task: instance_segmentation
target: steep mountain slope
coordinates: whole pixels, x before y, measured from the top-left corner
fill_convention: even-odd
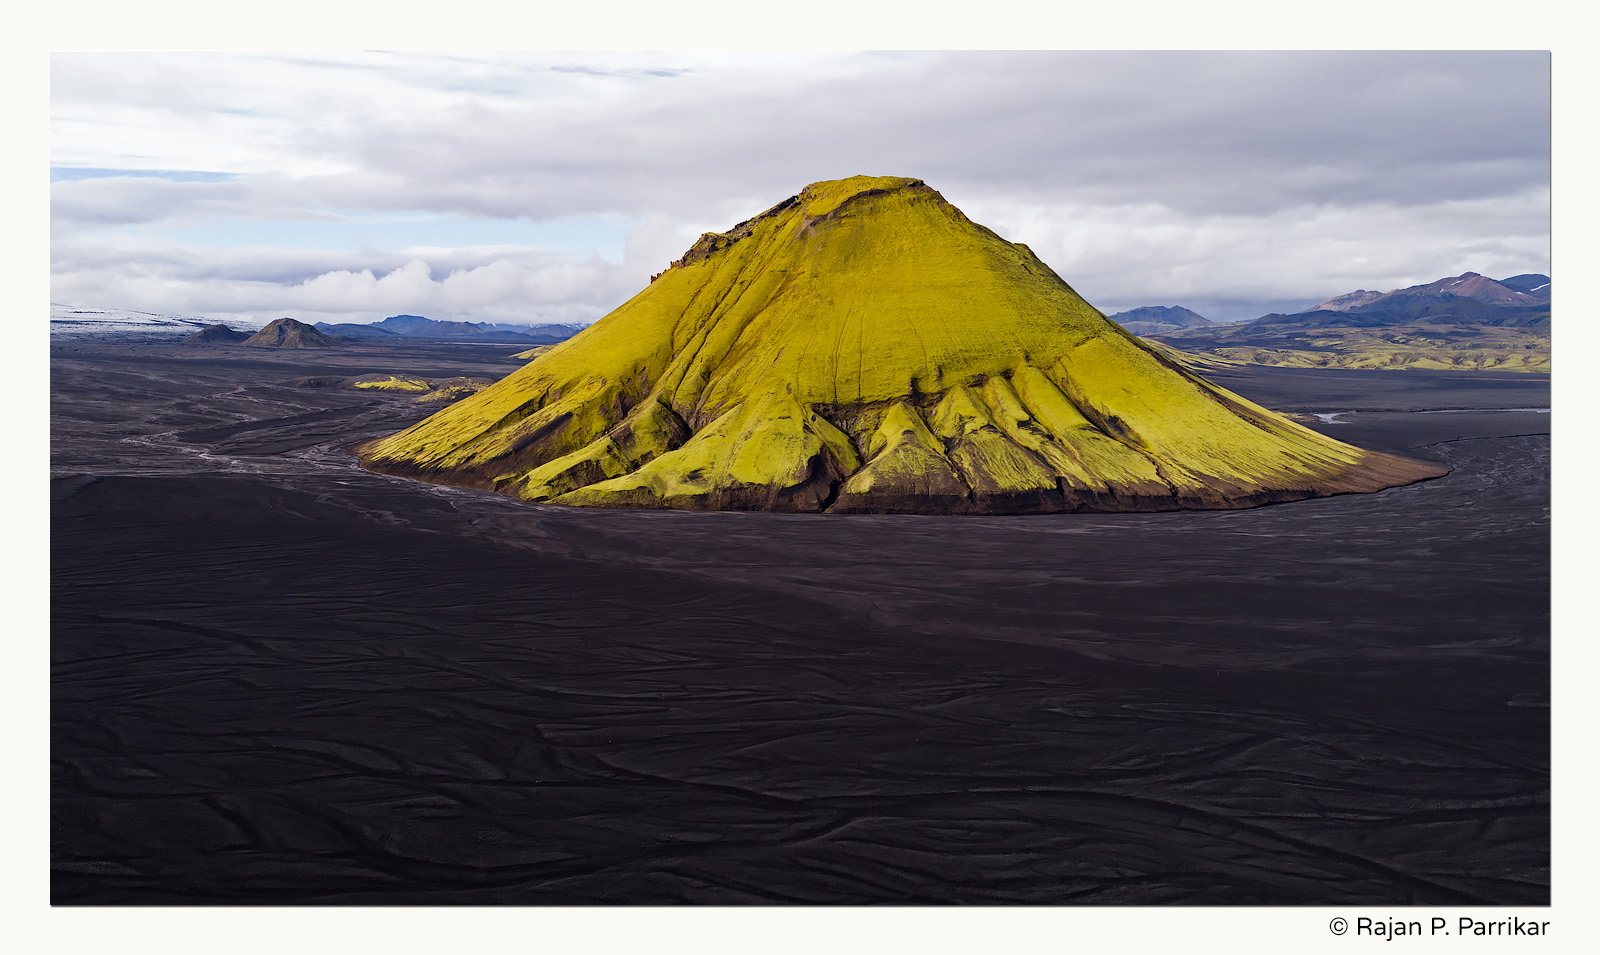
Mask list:
[[[708,233],[644,290],[586,331],[534,359],[518,372],[402,432],[358,447],[366,467],[567,505],[851,512],[974,513],[1234,507],[1386,487],[1440,475],[1441,468],[1343,446],[1224,391],[1164,359],[1101,315],[1028,250],[972,222],[919,179],[859,177],[816,184],[725,233]]]

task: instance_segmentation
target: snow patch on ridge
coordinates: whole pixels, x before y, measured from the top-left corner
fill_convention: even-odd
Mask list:
[[[85,337],[109,333],[139,332],[156,335],[187,335],[216,323],[214,319],[197,316],[152,313],[126,309],[89,307],[50,303],[50,333],[53,338]],[[240,329],[257,330],[265,326],[264,322],[234,321],[230,323]]]

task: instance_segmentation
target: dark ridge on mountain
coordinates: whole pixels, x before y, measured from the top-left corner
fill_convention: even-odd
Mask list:
[[[859,513],[970,514],[1232,508],[1385,488],[1442,475],[1444,468],[1343,445],[1232,394],[1170,361],[1107,319],[1030,251],[973,222],[920,179],[865,176],[816,184],[723,233],[708,233],[629,301],[577,336],[537,356],[515,373],[398,434],[356,447],[367,468],[444,484],[495,490],[524,500],[578,506]]]
[[[1145,306],[1117,313],[1108,317],[1128,331],[1139,335],[1182,328],[1210,326],[1212,321],[1186,308],[1178,306]]]
[[[297,349],[306,349],[338,347],[340,342],[312,326],[290,318],[281,318],[270,323],[263,329],[242,342],[243,346]]]
[[[235,344],[247,341],[251,337],[251,333],[232,329],[226,325],[220,323],[207,326],[201,330],[182,339],[180,343],[189,344]]]
[[[1526,273],[1499,280],[1501,285],[1519,292],[1548,301],[1550,297],[1550,279],[1548,275],[1533,273]]]

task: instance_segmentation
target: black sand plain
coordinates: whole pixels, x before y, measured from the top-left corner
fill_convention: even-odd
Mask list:
[[[1550,897],[1550,414],[1492,409],[1548,407],[1545,376],[1240,368],[1213,378],[1276,410],[1349,414],[1317,429],[1359,445],[1448,463],[1449,477],[1389,491],[1229,512],[964,518],[587,511],[544,507],[363,472],[341,448],[425,415],[408,397],[292,384],[376,372],[497,378],[518,366],[504,346],[390,344],[304,352],[76,340],[52,345],[51,616],[52,898],[55,904],[614,903],[1548,904]]]

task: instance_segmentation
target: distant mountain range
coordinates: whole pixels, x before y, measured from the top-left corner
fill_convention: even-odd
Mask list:
[[[311,326],[324,334],[348,339],[375,340],[433,340],[517,344],[525,348],[564,341],[587,327],[570,324],[546,324],[524,325],[437,321],[414,315],[396,315],[372,324],[318,322]],[[193,335],[217,324],[214,318],[152,313],[126,309],[90,307],[52,303],[50,307],[50,333],[53,338],[76,338],[108,335],[133,335],[155,339]],[[266,321],[232,320],[224,329],[245,329],[245,337],[267,325]],[[217,331],[198,341],[222,342]]]
[[[1471,271],[1458,276],[1441,279],[1432,283],[1382,292],[1360,290],[1342,295],[1300,313],[1266,315],[1253,324],[1373,327],[1418,323],[1435,324],[1518,326],[1549,325],[1550,278],[1543,275],[1522,275],[1506,280],[1536,291],[1523,291]]]
[[[315,327],[326,334],[367,340],[388,339],[409,339],[488,342],[530,345],[556,343],[577,334],[584,326],[560,324],[526,325],[496,324],[433,320],[420,316],[404,314],[389,317],[371,324],[343,323],[338,324],[316,323]]]
[[[332,324],[319,321],[312,326],[327,335],[357,339],[378,339],[397,340],[403,337],[396,332],[383,329],[378,327],[374,324],[342,323]]]
[[[1497,281],[1471,271],[1426,284],[1385,291],[1358,290],[1335,297],[1312,308],[1292,314],[1269,314],[1249,323],[1161,328],[1143,334],[1189,352],[1262,364],[1386,368],[1405,367],[1549,371],[1550,277],[1542,274],[1523,274]]]
[[[1204,327],[1213,324],[1212,320],[1181,306],[1145,306],[1110,315],[1110,319],[1136,335],[1142,335],[1193,327]]]

